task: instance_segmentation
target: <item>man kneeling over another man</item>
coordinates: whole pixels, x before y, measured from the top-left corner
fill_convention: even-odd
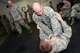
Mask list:
[[[57,17],[57,18],[60,22],[62,26],[63,33],[60,35],[55,36],[53,35],[49,36],[45,39],[41,39],[40,43],[40,47],[39,45],[41,51],[45,52],[56,53],[54,52],[59,52],[67,48],[68,45],[70,41],[70,36],[71,38],[72,32],[70,26],[69,26],[63,21],[61,17]],[[37,27],[39,30],[43,30],[40,28],[41,27],[37,25]],[[57,14],[57,15],[61,16],[58,14]]]
[[[49,7],[43,7],[40,3],[36,2],[35,4],[34,2],[32,7],[34,11],[33,18],[34,21],[37,25],[38,30],[39,28],[40,35],[39,33],[40,39],[40,43],[39,47],[41,51],[51,53],[56,53],[61,51],[67,48],[68,45],[70,41],[70,36],[71,38],[72,32],[71,27],[67,25],[65,21],[63,21],[63,20],[60,15],[60,14],[56,12],[52,9]]]

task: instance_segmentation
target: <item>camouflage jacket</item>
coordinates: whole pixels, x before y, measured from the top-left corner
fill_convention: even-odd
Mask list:
[[[19,6],[14,5],[10,8],[9,9],[9,13],[11,17],[11,20],[17,21],[18,20],[25,16],[24,12],[23,12]]]
[[[62,33],[61,26],[58,20],[57,20],[55,11],[51,8],[49,7],[44,7],[44,15],[40,16],[36,15],[37,14],[33,13],[33,19],[36,24],[40,26],[40,27],[44,30],[40,31],[40,36],[39,34],[40,38],[44,38],[43,39],[50,35],[50,34],[54,34],[57,35]],[[45,33],[45,34],[44,35],[44,33]]]

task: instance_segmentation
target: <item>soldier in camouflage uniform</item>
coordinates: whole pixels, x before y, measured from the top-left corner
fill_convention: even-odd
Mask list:
[[[80,3],[76,4],[72,6],[71,17],[76,17],[74,18],[80,19]]]
[[[62,1],[64,4],[61,9],[63,19],[64,18],[68,18],[70,15],[71,7],[71,3],[67,0],[62,0]]]
[[[23,26],[30,31],[30,27],[24,22],[25,16],[24,12],[22,11],[20,7],[15,5],[10,1],[8,1],[9,11],[10,17],[11,15],[11,22],[13,23],[14,22],[16,28],[20,35],[22,32],[20,24],[21,25]]]
[[[80,19],[80,3],[76,4],[75,3],[72,7],[70,17],[71,15],[72,20],[71,25],[75,22],[74,19],[75,18]]]
[[[34,2],[32,7],[34,11],[33,15],[33,19],[36,24],[37,24],[37,28],[38,28],[40,32],[39,31],[40,35],[39,33],[40,39],[42,42],[44,40],[45,43],[46,41],[50,44],[52,45],[52,50],[50,52],[52,53],[61,51],[65,49],[66,49],[67,46],[69,42],[69,38],[70,38],[72,33],[71,30],[71,29],[63,20],[59,21],[58,21],[57,17],[61,17],[56,15],[58,14],[51,8],[49,7],[43,7],[40,3],[36,2],[35,4]],[[63,27],[64,32],[63,34],[62,28]],[[45,46],[44,43],[43,45]],[[62,27],[61,28],[61,26],[62,26]],[[64,31],[64,29],[65,29],[65,30]],[[40,47],[40,49],[41,49],[41,48]],[[42,51],[43,51],[43,50],[42,49]]]

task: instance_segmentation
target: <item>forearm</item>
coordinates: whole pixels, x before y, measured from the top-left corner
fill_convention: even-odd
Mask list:
[[[62,32],[60,23],[59,22],[56,17],[57,16],[55,16],[51,18],[52,29],[55,36],[56,35],[57,36],[58,35]]]

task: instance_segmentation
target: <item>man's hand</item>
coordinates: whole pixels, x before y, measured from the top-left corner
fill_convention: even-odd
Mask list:
[[[39,25],[37,25],[37,29],[42,30]]]
[[[57,19],[62,22],[63,20],[60,14],[56,12]]]

